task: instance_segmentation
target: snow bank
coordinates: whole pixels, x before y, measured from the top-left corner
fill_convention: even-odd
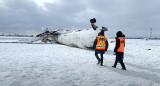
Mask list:
[[[0,36],[0,43],[17,43],[21,42],[32,41],[30,40],[34,38],[32,37],[16,37],[4,36]]]

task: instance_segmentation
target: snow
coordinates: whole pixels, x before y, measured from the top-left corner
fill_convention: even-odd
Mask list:
[[[150,40],[130,39],[126,39],[126,44],[124,60],[125,66],[126,64],[127,71],[122,70],[119,62],[116,69],[111,67],[114,63],[115,55],[113,55],[114,43],[110,43],[108,51],[104,55],[104,66],[100,66],[96,64],[97,62],[96,58],[94,55],[94,51],[90,50],[71,47],[63,45],[55,44],[41,44],[37,43],[37,44],[13,43],[0,43],[0,86],[160,86],[160,58],[159,60],[160,55],[159,51],[160,47],[159,40]],[[109,42],[115,40],[113,39],[109,39]]]

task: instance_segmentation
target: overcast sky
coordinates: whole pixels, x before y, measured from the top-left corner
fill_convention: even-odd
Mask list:
[[[153,37],[160,37],[160,0],[0,0],[0,34],[3,33],[35,34],[42,32],[41,28],[46,26],[50,29],[48,30],[61,29],[66,29],[64,28],[73,29],[89,29],[91,28],[89,20],[96,17],[97,21],[96,25],[100,28],[104,26],[108,28],[111,35],[111,36],[115,36],[115,33],[120,30],[127,36],[130,37],[138,36],[139,37],[143,36],[144,37],[149,37],[150,33],[150,28],[152,28]]]

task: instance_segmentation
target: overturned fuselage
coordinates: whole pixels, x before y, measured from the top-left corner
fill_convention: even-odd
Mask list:
[[[95,30],[91,29],[86,30],[88,29],[84,30],[59,30],[55,32],[54,33],[51,38],[55,43],[58,43],[70,46],[82,48],[91,48],[93,45],[94,40],[95,40],[98,35],[98,33],[102,30],[100,29]],[[108,39],[110,35],[109,35],[108,31],[105,31],[105,35]]]

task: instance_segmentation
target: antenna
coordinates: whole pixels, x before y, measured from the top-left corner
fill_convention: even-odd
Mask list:
[[[150,38],[152,38],[152,27],[150,30]]]

